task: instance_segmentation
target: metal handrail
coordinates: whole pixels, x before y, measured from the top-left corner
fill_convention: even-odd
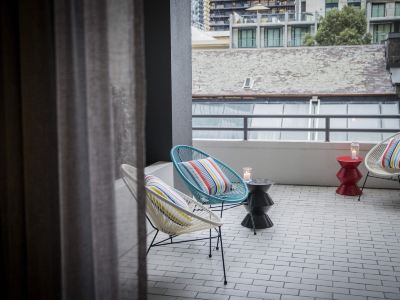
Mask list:
[[[243,131],[244,140],[248,140],[248,131],[289,131],[312,132],[325,132],[325,142],[330,142],[330,132],[363,132],[386,133],[399,132],[400,128],[387,129],[361,128],[331,128],[331,119],[400,119],[400,114],[392,115],[333,115],[329,114],[309,115],[302,114],[284,115],[278,115],[274,114],[268,115],[196,115],[192,115],[193,118],[219,118],[224,119],[228,118],[243,119],[243,127],[192,127],[192,130],[215,131]],[[253,128],[248,126],[248,119],[252,119],[255,118],[286,118],[325,119],[325,128],[319,128],[297,127],[293,128],[285,127],[284,128],[278,127],[259,127]]]

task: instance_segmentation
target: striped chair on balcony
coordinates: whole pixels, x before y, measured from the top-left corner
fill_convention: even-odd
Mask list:
[[[190,146],[182,145],[176,145],[171,151],[171,157],[174,166],[183,181],[195,198],[203,204],[214,205],[221,205],[221,216],[224,205],[230,206],[235,205],[240,205],[247,197],[248,193],[248,189],[246,184],[240,176],[235,171],[219,160],[200,150]],[[202,175],[196,176],[188,169],[187,164],[189,162],[193,162],[195,163],[201,160],[205,161],[211,158],[212,163],[216,164],[217,173],[221,170],[223,174],[221,176],[229,181],[226,186],[223,182],[223,187],[210,187],[208,191],[204,183],[208,180],[201,180]],[[207,165],[203,167],[207,170]],[[222,181],[222,179],[214,181]],[[228,184],[229,188],[225,188]]]
[[[396,165],[391,165],[390,163],[384,164],[383,160],[385,160],[384,154],[388,151],[391,145],[388,144],[393,143],[392,147],[396,147],[395,142],[400,141],[400,132],[386,139],[372,148],[367,154],[365,160],[365,165],[368,171],[362,186],[361,190],[362,192],[369,177],[388,180],[400,182],[400,166],[398,165],[398,160],[400,157],[400,153],[397,145],[397,159],[395,153],[392,153],[392,164],[395,160],[397,163]],[[362,194],[362,193],[357,197],[359,202]]]

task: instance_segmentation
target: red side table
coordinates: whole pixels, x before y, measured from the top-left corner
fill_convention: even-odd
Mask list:
[[[360,195],[362,193],[358,186],[357,187],[357,182],[362,178],[362,174],[357,168],[359,164],[363,161],[363,158],[359,157],[357,159],[353,159],[349,156],[341,156],[336,158],[340,165],[341,165],[341,169],[337,173],[336,175],[340,182],[340,186],[337,188],[336,193],[341,195],[352,196]]]

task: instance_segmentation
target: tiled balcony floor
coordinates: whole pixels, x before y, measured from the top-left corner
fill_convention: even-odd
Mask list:
[[[330,299],[400,299],[400,192],[393,190],[367,190],[361,202],[351,197],[335,196],[335,188],[327,187],[290,186],[277,185],[271,188],[271,196],[275,203],[269,213],[275,227],[258,231],[257,236],[239,224],[245,214],[244,207],[237,207],[224,213],[223,237],[227,271],[228,286],[223,285],[220,251],[213,251],[213,257],[208,259],[208,244],[201,242],[152,248],[148,257],[149,287],[149,299]]]

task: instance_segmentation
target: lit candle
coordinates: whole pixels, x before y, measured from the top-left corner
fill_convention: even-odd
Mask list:
[[[357,151],[356,150],[352,150],[351,152],[352,156],[352,159],[357,159]]]
[[[356,159],[358,158],[359,148],[359,143],[357,142],[352,142],[351,145],[350,149],[351,151],[351,157],[352,159]]]
[[[244,174],[243,172],[243,177],[244,181],[251,181],[251,171],[252,169],[247,167],[245,168],[243,168]]]

